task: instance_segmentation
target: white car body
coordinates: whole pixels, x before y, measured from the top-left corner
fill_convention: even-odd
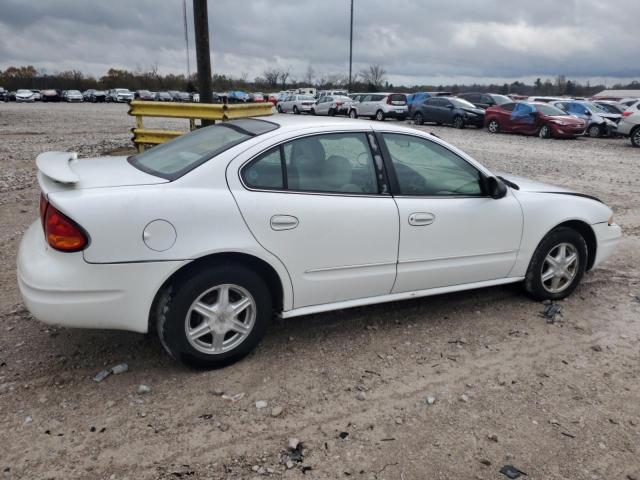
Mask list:
[[[408,114],[408,108],[405,94],[384,93],[369,93],[361,95],[356,102],[354,99],[349,111],[349,116],[353,118],[362,117],[374,118],[381,121],[387,118],[394,118],[404,120]]]
[[[84,98],[81,92],[77,90],[70,90],[66,91],[63,97],[66,102],[83,102]]]
[[[623,116],[617,127],[617,133],[630,138],[631,142],[634,147],[640,147],[640,111],[636,111],[634,114],[633,110],[630,115]]]
[[[35,100],[35,93],[30,90],[22,89],[16,91],[16,95],[15,96],[16,102],[34,102]]]
[[[108,101],[117,102],[129,102],[134,100],[134,93],[127,89],[118,88],[112,89],[108,91],[107,96]]]
[[[353,102],[352,99],[346,96],[322,96],[317,100],[312,113],[319,115],[347,115]]]
[[[609,222],[612,210],[594,198],[511,176],[520,189],[506,188],[504,198],[497,199],[484,196],[429,197],[382,194],[301,192],[289,190],[267,190],[246,187],[239,171],[260,153],[291,139],[338,132],[363,136],[373,142],[373,133],[384,135],[400,134],[446,149],[488,178],[494,174],[465,153],[424,132],[395,125],[322,117],[292,117],[282,115],[265,119],[278,127],[235,145],[173,181],[137,169],[122,156],[78,160],[73,153],[49,152],[38,156],[38,180],[44,196],[52,206],[81,225],[90,241],[84,250],[71,253],[56,250],[47,244],[40,219],[32,224],[23,237],[18,256],[18,282],[26,307],[42,322],[73,327],[119,329],[146,333],[156,296],[178,271],[198,262],[223,256],[260,263],[270,270],[281,294],[276,312],[284,318],[332,310],[522,281],[538,243],[560,224],[580,225],[592,238],[588,268],[596,267],[609,257],[622,234],[618,226]]]

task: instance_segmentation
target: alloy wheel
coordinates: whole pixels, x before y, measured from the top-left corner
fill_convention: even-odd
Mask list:
[[[589,136],[595,138],[600,136],[601,131],[599,126],[598,125],[594,125],[590,127],[589,126],[588,132]]]
[[[384,119],[384,113],[380,110],[378,111],[377,111],[375,116],[376,120],[381,121],[385,120]]]
[[[631,138],[632,145],[636,147],[640,147],[640,127],[637,127],[634,131]]]
[[[497,121],[496,120],[492,120],[488,125],[488,129],[490,133],[497,133],[499,129],[499,125]]]
[[[206,354],[221,354],[233,350],[247,338],[255,325],[257,306],[253,296],[244,288],[238,285],[230,284],[223,284],[209,289],[199,296],[191,305],[185,318],[185,334],[190,345],[197,350]]]
[[[453,123],[454,127],[460,129],[464,127],[464,121],[462,117],[458,116],[456,116]]]
[[[541,273],[541,279],[543,287],[550,293],[554,294],[559,293],[565,290],[571,285],[579,270],[579,255],[577,249],[573,244],[564,242],[554,246],[548,253],[543,262]]]
[[[349,113],[349,117],[353,119],[355,119],[357,118],[357,114],[356,110],[352,109]]]
[[[422,114],[418,112],[418,113],[415,114],[414,119],[415,124],[420,125],[422,125],[424,121]]]
[[[545,139],[549,137],[549,128],[547,125],[543,125],[540,129],[539,133],[539,137]]]

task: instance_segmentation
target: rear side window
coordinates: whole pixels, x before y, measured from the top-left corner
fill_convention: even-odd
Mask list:
[[[377,102],[382,100],[386,97],[383,95],[372,95],[371,97],[371,101]]]
[[[129,163],[135,167],[150,174],[170,180],[174,180],[223,152],[253,137],[277,129],[278,125],[264,120],[248,119],[241,119],[201,128],[188,133],[168,142],[157,146],[129,158]]]
[[[242,177],[245,183],[249,187],[259,189],[284,189],[282,162],[281,158],[280,147],[276,147],[261,155],[242,170]]]

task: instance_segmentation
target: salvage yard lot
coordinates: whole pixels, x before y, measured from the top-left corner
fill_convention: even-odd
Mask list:
[[[38,323],[23,309],[16,286],[15,258],[21,234],[37,216],[39,192],[35,183],[35,156],[45,150],[75,150],[83,157],[127,149],[134,120],[126,115],[127,105],[35,104],[0,104],[0,256],[0,466],[6,478],[169,479],[180,478],[216,478],[498,479],[501,466],[514,465],[533,479],[640,479],[640,194],[640,154],[623,139],[542,140],[536,137],[493,135],[481,130],[422,126],[468,153],[496,172],[508,172],[598,196],[612,207],[625,235],[612,260],[587,276],[553,321],[540,315],[546,306],[527,299],[517,285],[332,312],[282,321],[277,319],[256,351],[240,363],[214,372],[189,372],[166,357],[155,338],[129,333],[57,329]],[[304,441],[303,457],[289,469],[281,463],[290,437]],[[130,371],[96,383],[91,378],[103,368],[127,361]],[[148,125],[174,128],[187,122],[150,121]],[[141,383],[152,388],[148,393],[138,394]],[[267,401],[267,408],[256,409],[255,401]]]

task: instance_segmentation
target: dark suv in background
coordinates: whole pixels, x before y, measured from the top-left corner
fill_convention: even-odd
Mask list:
[[[456,96],[459,98],[461,98],[475,105],[476,107],[484,109],[497,105],[501,105],[514,102],[514,101],[505,95],[488,93],[463,93]]]

